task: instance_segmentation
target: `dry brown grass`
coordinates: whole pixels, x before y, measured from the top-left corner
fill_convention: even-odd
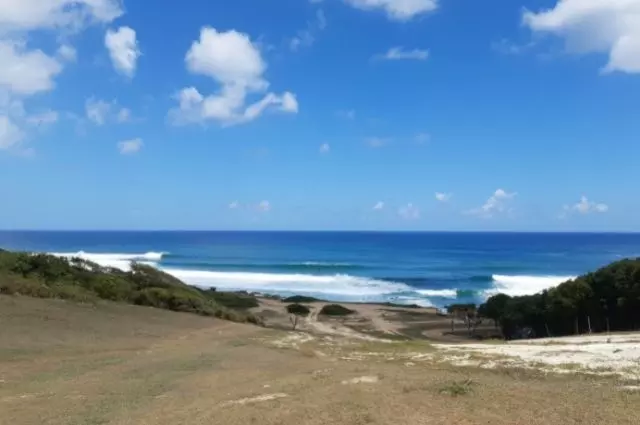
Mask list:
[[[450,367],[426,362],[407,365],[402,361],[343,361],[316,341],[311,348],[303,343],[298,349],[274,348],[268,341],[285,336],[285,332],[224,322],[196,316],[138,307],[119,305],[84,306],[53,300],[0,297],[0,424],[14,425],[31,424],[172,424],[278,425],[319,424],[527,424],[640,424],[640,394],[620,391],[615,381],[577,376],[559,376]],[[428,345],[411,343],[408,347],[384,348],[380,350],[428,350]],[[375,343],[364,347],[359,343],[342,346],[341,351],[375,349]],[[455,388],[456,398],[442,388]]]

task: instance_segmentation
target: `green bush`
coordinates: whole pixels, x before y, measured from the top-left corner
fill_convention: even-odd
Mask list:
[[[260,324],[260,320],[252,314],[230,309],[247,309],[258,305],[256,298],[246,293],[229,293],[213,291],[204,291],[186,284],[174,277],[150,266],[139,264],[132,264],[131,271],[127,272],[112,268],[106,268],[79,258],[67,259],[44,254],[34,254],[4,251],[0,251],[0,294],[11,295],[22,295],[45,298],[60,298],[83,302],[94,302],[100,299],[122,302],[222,318],[228,320]]]
[[[313,297],[307,296],[296,295],[294,296],[288,297],[283,299],[282,301],[286,303],[311,303],[320,301],[322,301],[318,299]]]
[[[300,316],[307,316],[310,314],[310,310],[308,307],[301,304],[291,304],[286,307],[288,313]]]
[[[212,299],[218,304],[227,308],[244,310],[250,308],[259,307],[258,299],[254,296],[245,292],[219,292],[215,291],[206,293],[207,296]]]
[[[323,306],[319,313],[320,315],[335,316],[345,316],[350,315],[356,313],[356,311],[347,308],[341,305],[337,304],[330,304]]]

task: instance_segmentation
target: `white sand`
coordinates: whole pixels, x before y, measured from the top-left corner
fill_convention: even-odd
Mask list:
[[[632,379],[640,379],[640,334],[620,334],[616,335],[594,335],[517,341],[503,344],[467,344],[457,345],[439,344],[434,346],[446,353],[445,358],[452,363],[460,365],[474,365],[487,368],[503,366],[524,367],[564,373],[571,372],[582,372],[598,374],[613,374]]]

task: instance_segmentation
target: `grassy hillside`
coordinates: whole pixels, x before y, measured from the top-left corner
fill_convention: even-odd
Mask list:
[[[244,310],[258,305],[255,297],[245,293],[230,293],[218,292],[214,289],[204,290],[186,284],[174,277],[147,265],[133,263],[130,271],[126,272],[118,269],[102,267],[96,264],[79,258],[67,259],[45,254],[34,254],[18,252],[0,251],[0,294],[29,296],[41,298],[56,298],[87,302],[103,300],[148,306],[176,311],[193,313],[204,316],[211,316],[232,321],[258,323],[258,318]]]
[[[433,352],[427,344],[413,342],[381,343],[335,340],[333,345],[323,336],[305,343],[305,334],[287,333],[194,315],[119,303],[85,304],[60,300],[0,295],[0,425],[134,425],[216,424],[233,425],[326,425],[487,424],[498,425],[601,424],[634,425],[640,423],[640,392],[621,391],[613,378],[544,374],[514,370],[491,370],[474,367],[459,368],[438,362],[418,361],[410,364],[401,353]],[[390,357],[361,356],[357,353],[387,353]]]

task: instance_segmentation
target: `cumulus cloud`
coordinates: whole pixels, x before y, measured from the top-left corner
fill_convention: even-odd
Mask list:
[[[53,112],[42,115],[29,115],[6,105],[22,105],[23,99],[36,94],[52,90],[55,86],[55,78],[62,72],[64,64],[75,60],[76,54],[74,47],[64,44],[58,47],[57,51],[46,52],[41,49],[28,46],[26,40],[32,43],[31,31],[46,31],[49,38],[54,40],[64,38],[83,29],[89,25],[97,23],[109,23],[123,13],[120,0],[1,0],[0,5],[0,99],[0,139],[0,145],[4,147],[15,146],[28,136],[27,131],[29,126],[46,124],[55,121]],[[34,152],[33,148],[27,148],[18,153],[31,156]]]
[[[0,40],[0,84],[0,88],[17,95],[32,95],[36,93],[51,90],[54,86],[54,79],[62,70],[62,65],[54,58],[49,56],[39,49],[28,50],[23,42]]]
[[[602,203],[590,202],[586,196],[582,196],[579,202],[575,204],[571,205],[564,205],[562,213],[560,215],[561,218],[565,218],[572,213],[578,213],[584,215],[592,213],[604,213],[608,212],[609,208],[607,204]]]
[[[258,205],[258,210],[262,211],[263,212],[267,212],[271,210],[271,205],[269,201],[265,200],[262,200]]]
[[[429,55],[428,50],[418,49],[409,50],[405,50],[401,47],[392,47],[385,53],[374,56],[374,59],[385,60],[418,60],[423,61],[427,59]]]
[[[238,201],[233,201],[229,203],[228,208],[231,209],[237,209],[241,206],[240,205]]]
[[[398,209],[398,215],[402,218],[406,220],[415,220],[420,218],[420,212],[419,208],[415,206],[411,203],[406,204],[408,205],[402,206]]]
[[[344,0],[354,7],[364,10],[381,10],[385,12],[390,19],[400,21],[406,21],[423,14],[436,10],[438,6],[438,0]]]
[[[136,139],[125,140],[118,143],[118,149],[121,154],[125,155],[129,155],[134,154],[140,151],[143,146],[143,140],[140,138],[134,138]]]
[[[517,194],[516,192],[510,193],[502,189],[497,189],[487,200],[481,207],[470,210],[468,213],[485,218],[491,218],[498,214],[511,211],[510,210],[507,205],[509,200],[514,198]]]
[[[248,106],[246,102],[249,95],[266,92],[270,84],[262,77],[266,69],[266,65],[257,46],[251,41],[248,35],[234,30],[220,32],[210,27],[203,27],[199,39],[194,41],[185,58],[187,69],[192,73],[208,76],[219,84],[219,92],[205,97],[196,87],[183,88],[177,95],[178,106],[169,113],[175,124],[200,123],[213,120],[223,125],[232,125],[254,120],[270,108],[289,113],[298,113],[298,104],[296,96],[289,91],[279,95],[269,92],[263,98]]]
[[[319,149],[319,152],[323,154],[328,154],[330,151],[330,145],[327,143],[325,143],[321,145]]]
[[[118,149],[121,154],[125,155],[129,155],[134,154],[138,152],[142,149],[144,143],[141,138],[134,138],[136,139],[125,140],[118,143]]]
[[[384,209],[385,204],[381,200],[374,205],[372,209],[375,210],[380,210]]]
[[[130,78],[135,74],[138,59],[141,54],[136,36],[136,31],[129,27],[123,26],[115,31],[111,30],[107,31],[105,37],[105,47],[108,49],[111,60],[116,71]]]
[[[440,202],[447,202],[452,198],[453,194],[449,193],[437,192],[435,194],[435,199]]]
[[[103,125],[109,121],[116,121],[120,123],[128,122],[131,117],[131,111],[127,108],[120,108],[115,100],[109,102],[91,97],[85,101],[85,112],[87,119],[97,125]]]
[[[123,13],[121,0],[2,0],[0,4],[0,33],[23,32],[38,29],[48,29],[72,31],[77,31],[92,23],[107,23],[122,15]]]
[[[65,44],[60,46],[57,50],[56,54],[61,60],[69,62],[75,62],[77,59],[77,53],[76,49],[72,46]]]
[[[25,136],[22,130],[13,122],[9,116],[5,115],[0,115],[0,149],[8,149],[16,145],[23,140]]]
[[[568,51],[576,53],[587,53],[596,52],[608,54],[608,63],[601,69],[605,72],[617,71],[631,73],[640,73],[640,0],[558,0],[554,7],[536,12],[526,10],[523,15],[523,23],[534,31],[551,33],[564,38]]]

